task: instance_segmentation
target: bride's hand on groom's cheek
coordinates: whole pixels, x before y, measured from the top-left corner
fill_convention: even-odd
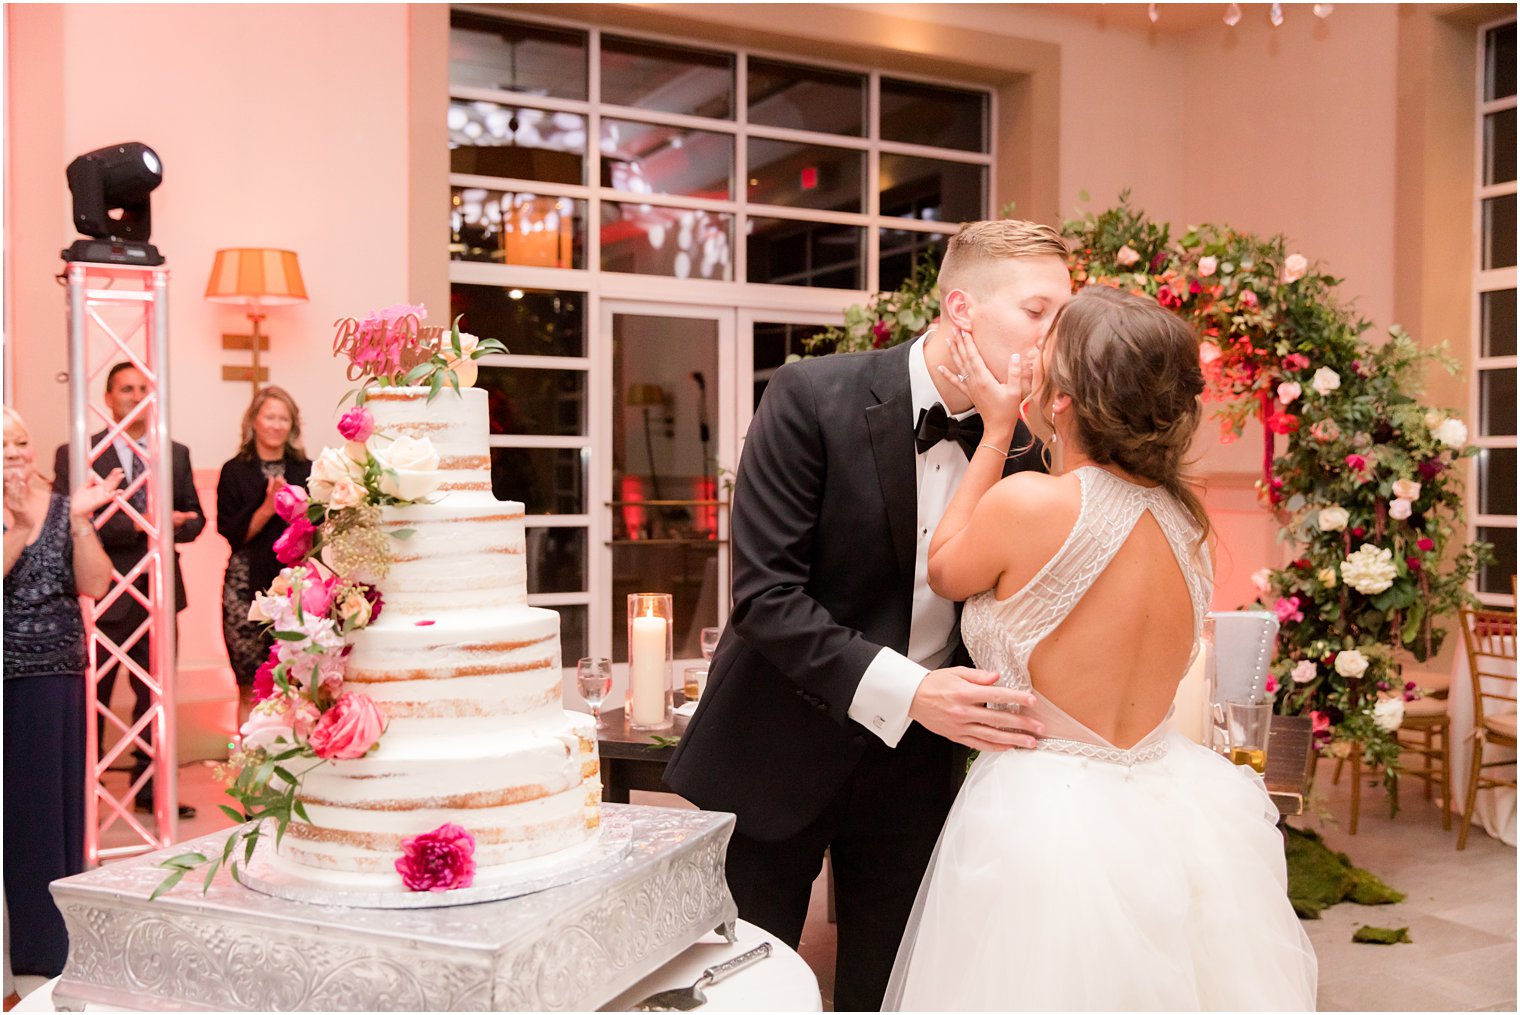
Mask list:
[[[971,748],[982,751],[1000,751],[1012,748],[1033,748],[1043,728],[1038,722],[1015,711],[1005,710],[1014,706],[1031,706],[1034,702],[1033,694],[995,685],[998,674],[963,666],[929,671],[920,684],[909,710],[909,716],[931,731]]]

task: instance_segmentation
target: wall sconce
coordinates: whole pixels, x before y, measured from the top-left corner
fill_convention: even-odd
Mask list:
[[[250,335],[222,335],[223,350],[252,350],[252,366],[224,366],[222,372],[223,381],[250,381],[255,394],[268,379],[267,370],[259,365],[260,353],[268,349],[267,337],[260,333],[260,323],[264,320],[263,307],[305,303],[308,299],[295,252],[283,250],[258,248],[232,248],[217,251],[205,294],[207,301],[245,306],[253,329]]]

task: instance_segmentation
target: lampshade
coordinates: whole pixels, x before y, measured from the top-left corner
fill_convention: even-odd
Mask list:
[[[663,405],[666,399],[666,394],[661,386],[653,384],[633,384],[629,386],[625,404],[632,406],[652,406]]]
[[[231,248],[217,251],[205,294],[207,301],[236,304],[283,305],[306,302],[308,298],[299,268],[296,252],[283,250],[259,248]]]

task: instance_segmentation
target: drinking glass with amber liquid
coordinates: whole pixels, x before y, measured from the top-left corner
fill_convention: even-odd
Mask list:
[[[1226,703],[1226,714],[1230,759],[1236,765],[1247,765],[1257,772],[1264,774],[1272,705],[1271,701],[1231,700]]]

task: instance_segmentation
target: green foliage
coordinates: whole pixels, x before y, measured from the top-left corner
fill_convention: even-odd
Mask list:
[[[1322,910],[1346,899],[1366,906],[1401,902],[1406,896],[1390,888],[1369,872],[1354,866],[1345,854],[1331,851],[1315,832],[1287,826],[1286,831],[1286,851],[1290,900],[1297,914],[1303,919],[1318,919]]]

